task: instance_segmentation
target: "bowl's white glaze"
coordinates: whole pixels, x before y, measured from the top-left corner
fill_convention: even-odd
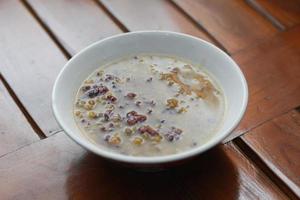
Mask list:
[[[52,96],[52,104],[55,116],[57,120],[68,136],[69,136],[76,142],[87,149],[103,157],[117,161],[128,163],[151,165],[155,165],[185,159],[201,153],[211,148],[219,143],[228,136],[240,121],[246,109],[248,98],[248,90],[246,81],[243,74],[235,62],[224,52],[215,46],[203,40],[189,35],[166,31],[137,31],[113,36],[97,42],[84,49],[73,57],[63,68],[59,74],[54,85]],[[152,157],[136,157],[123,155],[105,150],[94,144],[84,137],[75,123],[73,116],[73,104],[76,93],[82,82],[85,79],[96,69],[103,64],[116,59],[141,53],[150,54],[165,54],[182,58],[190,61],[194,64],[201,64],[209,74],[212,75],[222,88],[226,99],[227,107],[224,122],[217,134],[213,137],[204,145],[192,149],[188,151],[172,155]]]

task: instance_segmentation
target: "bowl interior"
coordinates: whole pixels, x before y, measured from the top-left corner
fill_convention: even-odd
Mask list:
[[[233,60],[222,51],[213,45],[209,43],[194,37],[178,33],[159,31],[144,31],[142,32],[135,32],[114,36],[98,42],[86,48],[76,55],[66,64],[56,80],[52,96],[54,113],[58,121],[67,134],[79,144],[96,153],[102,156],[120,161],[142,163],[149,163],[166,162],[180,159],[205,151],[223,140],[239,122],[245,110],[247,102],[248,94],[246,82],[242,73]],[[73,116],[73,104],[76,93],[83,80],[87,78],[92,72],[103,64],[124,57],[142,53],[145,54],[164,54],[182,58],[189,61],[193,64],[200,64],[220,85],[224,93],[227,105],[224,122],[217,134],[208,142],[204,145],[183,153],[168,156],[152,157],[132,157],[106,151],[93,144],[84,137],[76,125]]]

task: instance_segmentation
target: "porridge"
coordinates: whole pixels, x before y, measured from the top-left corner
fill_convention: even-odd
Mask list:
[[[224,95],[213,79],[205,72],[185,61],[173,57],[152,55],[139,55],[114,62],[104,65],[90,75],[82,84],[77,94],[74,107],[74,114],[75,120],[84,135],[102,148],[128,155],[137,156],[156,156],[174,154],[202,145],[212,138],[222,123],[225,110]]]

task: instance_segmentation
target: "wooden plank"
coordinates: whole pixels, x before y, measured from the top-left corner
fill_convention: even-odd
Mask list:
[[[54,81],[58,73],[67,60],[59,49],[47,34],[20,2],[13,0],[11,1],[0,1],[0,34],[1,42],[0,55],[1,63],[0,70],[20,100],[33,118],[45,133],[47,136],[61,129],[57,124],[52,113],[51,104],[51,93]],[[48,19],[47,23],[55,28],[64,46],[68,49],[79,51],[81,47],[110,34],[114,34],[118,30],[114,24],[107,21],[100,9],[98,14],[98,8],[94,7],[94,4],[87,1],[83,1],[79,4],[72,4],[68,5],[68,1],[46,1],[43,5],[49,5],[49,9],[54,7],[58,12],[52,13],[53,19],[62,20],[62,25]],[[70,15],[64,15],[62,10],[66,11]],[[36,4],[36,7],[43,8],[40,4]],[[80,20],[76,20],[76,16],[80,16]],[[49,10],[46,14],[51,15]],[[95,24],[97,19],[98,25]]]
[[[245,135],[242,138],[246,143],[261,159],[269,168],[273,170],[275,174],[281,178],[291,189],[300,199],[300,130],[300,113],[294,110],[262,125],[256,128]]]
[[[41,128],[45,131],[45,134],[49,134],[60,129],[52,115],[51,104],[51,91],[55,78],[60,70],[67,60],[61,52],[52,41],[42,28],[38,25],[36,21],[19,2],[13,0],[11,1],[0,1],[0,33],[1,43],[0,54],[1,64],[0,68],[1,72],[30,114],[36,121]]]
[[[50,1],[32,0],[28,0],[28,2],[37,13],[44,23],[52,30],[59,41],[70,54],[74,54],[83,48],[92,43],[99,40],[111,35],[116,34],[121,32],[120,28],[116,25],[94,1],[90,0],[76,0],[68,1],[70,0]]]
[[[231,53],[237,52],[239,50],[247,48],[257,42],[268,38],[278,32],[269,21],[256,12],[243,1],[239,0],[230,0],[232,1],[224,0],[173,0],[173,2],[181,8],[185,13],[189,15],[198,23],[202,26],[212,35]]]
[[[206,34],[202,31],[193,23],[189,19],[183,15],[168,1],[156,0],[150,1],[128,0],[119,1],[117,0],[101,0],[101,1],[109,11],[131,31],[144,30],[168,30],[187,33],[209,41],[211,41]]]
[[[68,176],[73,174],[81,173],[80,166],[85,165],[75,162],[81,158],[85,158],[86,152],[81,150],[76,150],[77,146],[73,148],[67,149],[68,142],[64,141],[62,137],[47,145],[45,143],[50,140],[59,136],[54,136],[45,141],[35,144],[13,154],[4,157],[1,159],[14,158],[2,161],[0,165],[0,172],[4,178],[3,185],[0,190],[4,189],[5,193],[1,191],[5,198],[24,198],[24,195],[28,195],[28,198],[34,198],[39,199],[40,197],[49,198],[58,198],[65,194],[74,195],[80,195],[82,190],[85,198],[89,194],[93,195],[90,190],[93,186],[86,187],[78,184],[78,179],[85,180],[79,176],[74,178]],[[252,183],[244,182],[245,193],[238,193],[239,196],[247,195],[254,196],[260,196],[265,193],[271,198],[283,198],[282,194],[261,174],[245,179]],[[100,173],[100,180],[103,175],[106,181],[95,185],[99,186],[91,191],[99,192],[99,187],[110,180],[113,175],[120,170],[115,170],[107,177],[106,171]],[[108,193],[113,196],[115,193],[115,187],[114,183],[109,183],[113,186],[100,190],[102,195]],[[29,21],[33,21],[31,17],[26,15],[17,19],[26,24],[26,28],[35,28],[35,24],[28,27]],[[94,175],[94,169],[102,166],[102,160],[99,166],[89,166],[87,169],[89,174]],[[17,16],[21,16],[25,13],[22,6],[16,7]],[[98,179],[93,179],[95,176],[87,176],[84,171],[82,177],[91,178],[91,182],[98,183]],[[39,40],[45,40],[34,31],[33,37]],[[16,2],[4,2],[1,6],[13,5]],[[121,188],[129,177],[123,178],[123,184],[117,185],[117,188]],[[137,193],[131,189],[130,193],[132,197]],[[71,180],[67,188],[62,187]],[[122,194],[126,196],[127,190],[123,190]],[[18,179],[9,179],[15,175]],[[60,140],[61,147],[56,147]],[[112,180],[118,181],[119,176]],[[248,190],[254,190],[258,190],[249,193]],[[251,179],[258,179],[257,183]],[[16,30],[10,27],[11,32]],[[61,160],[65,161],[67,163],[61,163]],[[254,172],[260,173],[260,171],[254,170]],[[147,188],[142,191],[150,191]],[[46,47],[51,47],[51,45],[46,45]],[[96,160],[93,156],[91,160]],[[72,172],[72,167],[76,168]],[[174,188],[169,188],[170,192]],[[12,168],[8,167],[11,163]],[[185,192],[181,192],[180,194],[185,194]],[[249,165],[244,168],[248,169]],[[99,196],[97,193],[94,197]],[[47,170],[51,170],[49,174]],[[137,177],[136,181],[141,177]],[[152,185],[155,183],[153,179]],[[146,186],[150,186],[146,182]],[[165,184],[170,183],[165,181]],[[39,148],[32,148],[36,146]],[[244,172],[246,176],[248,173]],[[196,194],[201,196],[203,194]],[[44,38],[50,39],[45,36]],[[180,179],[184,178],[179,176]],[[36,50],[34,53],[38,53]],[[36,92],[33,94],[39,94]],[[75,157],[69,157],[70,155]],[[203,190],[202,192],[207,192]]]
[[[238,128],[227,140],[227,141],[263,123],[264,122],[282,114],[300,105],[300,56],[300,27],[297,27],[281,34],[263,43],[233,56],[235,60],[239,63],[246,76],[248,82],[250,94],[249,102],[246,114]]]
[[[62,133],[58,133],[46,139],[0,159],[0,191],[2,199],[115,199],[164,199],[168,198],[177,199],[197,199],[200,197],[206,199],[219,199],[221,195],[223,199],[287,199],[268,178],[258,170],[236,149],[230,144],[219,147],[199,157],[192,162],[177,168],[163,172],[151,173],[142,173],[124,168],[120,168],[115,165],[106,162],[102,159],[91,153],[87,152],[73,142]]]
[[[26,119],[22,113],[18,108],[11,97],[1,81],[0,82],[0,157],[6,154],[16,150],[31,143],[39,140],[38,136],[33,130]]]
[[[78,43],[79,44],[74,44],[74,46],[68,48],[69,47],[66,44],[70,43],[68,42],[67,42],[63,45],[65,45],[68,49],[68,50],[72,51],[76,51],[77,48],[80,48],[80,44]],[[80,192],[77,193],[76,191],[81,191],[80,189],[80,186],[77,186],[76,185],[71,187],[75,187],[75,189],[71,191],[76,194],[81,195],[79,194]],[[59,38],[67,37],[69,33],[72,33],[70,32],[67,34],[62,34],[60,37],[58,33]],[[53,27],[55,27],[55,23],[51,25],[49,24],[51,24],[48,20],[48,26]],[[252,181],[251,178],[249,179],[247,179],[246,183],[248,184],[250,183],[247,183]],[[250,195],[252,198],[253,196],[252,197],[253,194],[251,193],[245,192],[245,194]],[[60,181],[58,180],[53,178],[52,181],[57,182],[55,181]],[[189,195],[197,195],[198,197],[198,194],[189,193],[191,194]],[[83,189],[84,191],[88,191],[88,189],[86,188]],[[260,193],[258,195],[263,195],[264,192]],[[59,197],[59,194],[58,196],[54,196],[56,195],[55,193],[53,197]],[[62,184],[58,184],[58,185],[62,187]],[[252,187],[252,184],[251,186],[247,185],[247,187]],[[254,194],[254,197],[255,197],[258,194]],[[274,193],[270,192],[271,195],[273,195],[273,194]],[[47,184],[50,184],[48,183],[44,183],[48,186]],[[43,192],[43,189],[45,189],[45,188],[41,188]],[[35,188],[36,187],[33,187],[29,189]],[[47,18],[44,18],[44,22],[45,20]],[[145,190],[145,189],[143,186],[142,188]],[[66,29],[69,30],[69,27]],[[57,30],[59,29],[55,29],[53,30]],[[258,188],[260,187],[257,187],[254,189]],[[127,195],[126,193],[123,195]],[[63,193],[66,191],[61,192]],[[186,192],[181,193],[183,194]],[[63,32],[64,31],[60,32],[63,33]],[[81,42],[81,40],[78,41]],[[50,150],[53,151],[53,150],[54,149]],[[107,189],[108,188],[104,189],[107,190]],[[108,190],[110,190],[109,187]],[[62,41],[63,41],[63,40],[59,40]],[[62,168],[57,168],[60,169]],[[87,177],[89,176],[84,176]],[[179,188],[178,185],[177,187]],[[79,187],[79,189],[77,188],[78,187]],[[278,189],[273,189],[276,190]],[[82,44],[84,44],[83,42]],[[90,171],[89,173],[91,173]],[[179,178],[181,178],[180,176]],[[257,191],[259,192],[261,191]],[[39,193],[38,195],[40,195]],[[269,196],[271,197],[273,196]],[[52,8],[51,9],[52,11]],[[74,40],[75,42],[75,39]],[[68,40],[65,40],[66,41]],[[76,46],[77,45],[79,46]],[[56,177],[57,179],[57,176]],[[112,193],[112,190],[111,191]]]
[[[284,26],[288,27],[292,27],[300,23],[300,1],[298,0],[283,0],[285,1],[279,0],[251,0],[248,2],[256,4],[254,3],[256,3],[261,6],[269,13],[282,23]]]

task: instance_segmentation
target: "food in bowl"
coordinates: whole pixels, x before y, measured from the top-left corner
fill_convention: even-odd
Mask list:
[[[222,90],[213,78],[199,66],[194,65],[187,61],[174,57],[162,55],[141,55],[121,59],[101,66],[84,81],[78,90],[74,104],[74,118],[83,135],[101,148],[122,154],[134,156],[159,156],[179,153],[201,146],[214,136],[222,124],[225,111],[225,98]]]

